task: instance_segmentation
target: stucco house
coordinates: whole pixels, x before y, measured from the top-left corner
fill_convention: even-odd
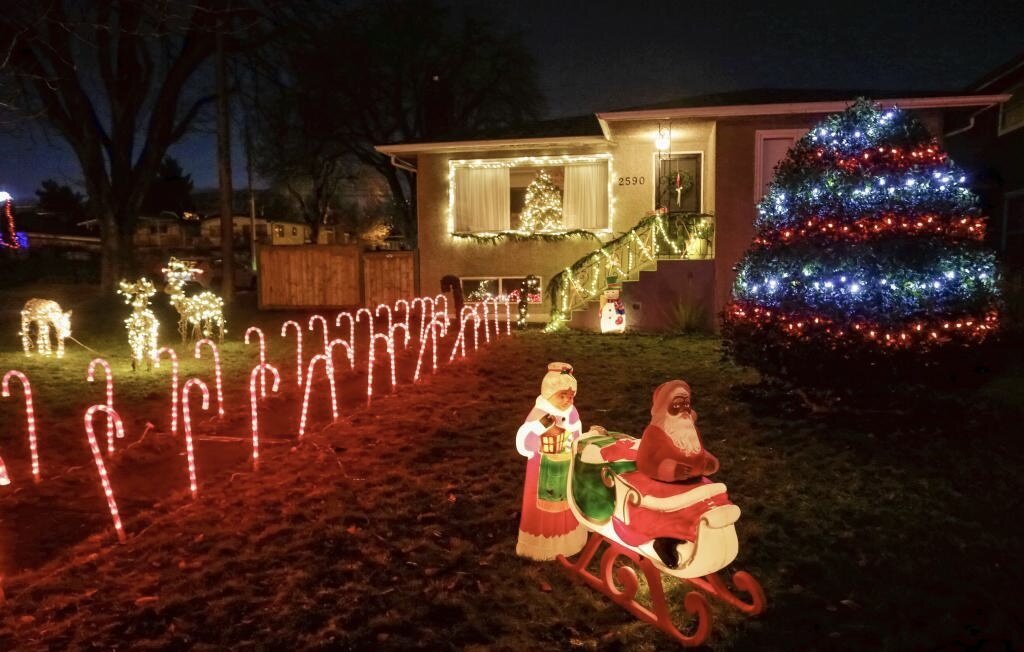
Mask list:
[[[943,135],[946,113],[997,106],[1010,96],[996,93],[901,95],[875,93],[764,90],[697,97],[670,103],[539,123],[525,130],[437,142],[388,144],[376,147],[395,164],[416,170],[420,293],[440,293],[442,276],[458,276],[467,295],[512,293],[526,275],[540,276],[542,289],[557,274],[612,241],[617,243],[599,270],[581,270],[572,278],[558,277],[573,298],[567,305],[575,327],[598,328],[597,304],[607,276],[617,276],[632,325],[639,328],[671,328],[679,313],[698,314],[708,328],[730,296],[734,265],[752,241],[755,206],[789,146],[825,115],[843,110],[860,95],[913,111],[938,136]],[[526,189],[542,168],[561,191],[563,215],[560,231],[531,235],[521,232]],[[548,320],[551,294],[545,293],[542,301],[531,306],[530,321]],[[672,233],[657,233],[651,222],[659,219]],[[658,261],[645,258],[658,245]]]

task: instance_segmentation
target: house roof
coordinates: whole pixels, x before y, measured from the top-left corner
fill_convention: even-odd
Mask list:
[[[413,141],[376,146],[377,151],[393,157],[405,156],[412,157],[420,153],[435,153],[478,150],[492,148],[531,148],[567,144],[583,145],[604,143],[611,138],[607,123],[628,120],[660,120],[688,118],[720,118],[734,116],[772,115],[837,112],[843,110],[857,97],[870,97],[882,104],[891,104],[913,109],[975,107],[992,105],[1009,99],[1009,95],[954,92],[902,92],[870,90],[774,89],[768,88],[695,96],[640,106],[597,113],[591,116],[580,116],[543,121],[514,129],[477,134],[465,139],[427,142]]]
[[[97,237],[98,228],[88,228],[87,221],[83,221],[72,216],[60,213],[46,212],[38,212],[34,210],[24,210],[15,213],[15,221],[17,230],[32,233],[84,237]]]
[[[1024,78],[1024,51],[1022,53],[987,73],[969,87],[969,90],[977,92],[984,90],[992,91],[997,90],[1004,90]]]

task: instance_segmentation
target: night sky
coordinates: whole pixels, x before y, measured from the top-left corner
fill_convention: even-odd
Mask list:
[[[713,92],[757,88],[871,89],[896,91],[960,90],[1024,50],[1024,0],[947,1],[891,0],[884,2],[781,1],[759,2],[669,2],[582,0],[518,0],[514,2],[484,2],[480,0],[447,0],[456,12],[467,10],[486,12],[497,26],[520,31],[528,48],[537,57],[549,117],[582,114]],[[42,179],[51,177],[74,186],[81,177],[75,160],[56,138],[0,136],[0,145],[7,154],[0,159],[0,187],[23,199],[31,198]],[[200,188],[216,185],[214,135],[196,133],[170,150]],[[240,152],[235,153],[235,186],[244,185],[244,163]]]

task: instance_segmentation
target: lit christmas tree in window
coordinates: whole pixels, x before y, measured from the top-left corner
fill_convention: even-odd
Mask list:
[[[554,183],[546,170],[540,169],[526,189],[524,207],[520,215],[520,230],[528,232],[554,232],[564,230],[562,221],[563,217],[561,191]]]
[[[830,116],[796,143],[776,169],[775,178],[759,204],[754,243],[738,263],[732,301],[725,309],[723,327],[728,349],[739,362],[750,364],[771,375],[828,381],[824,376],[843,366],[849,370],[867,364],[897,377],[904,362],[921,369],[948,353],[965,358],[961,346],[981,343],[997,328],[999,298],[994,252],[984,245],[985,224],[975,196],[965,185],[967,178],[917,120],[898,109],[882,110],[862,99],[842,113]]]

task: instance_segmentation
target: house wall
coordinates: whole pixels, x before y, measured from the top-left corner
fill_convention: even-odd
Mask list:
[[[600,246],[596,240],[569,238],[553,243],[540,240],[517,242],[505,239],[495,244],[479,243],[467,238],[454,238],[449,231],[448,163],[452,160],[577,155],[608,153],[612,156],[610,167],[610,224],[612,233],[600,234],[601,240],[606,241],[631,228],[653,209],[656,183],[656,154],[654,139],[657,133],[657,122],[615,124],[612,129],[612,142],[601,145],[539,149],[502,149],[452,154],[421,154],[417,162],[418,236],[421,293],[428,294],[440,293],[440,278],[449,274],[461,277],[521,277],[531,274],[540,275],[544,289],[553,276]],[[700,152],[704,154],[702,177],[704,211],[714,211],[714,124],[708,120],[673,127],[673,152]],[[531,316],[539,320],[548,317],[550,306],[545,294],[545,303],[531,305]],[[643,177],[643,184],[619,184],[619,177]]]

